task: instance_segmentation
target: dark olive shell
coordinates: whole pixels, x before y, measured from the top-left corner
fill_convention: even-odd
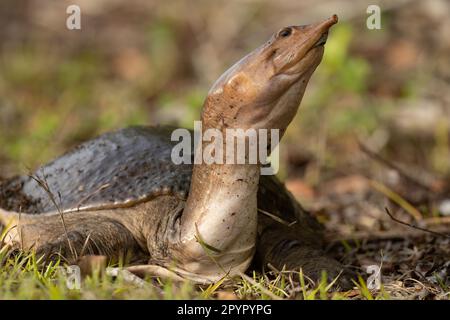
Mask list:
[[[131,127],[104,134],[92,140],[85,142],[69,152],[40,168],[30,176],[22,176],[14,178],[0,186],[0,207],[18,212],[35,213],[49,212],[57,210],[68,211],[107,208],[129,206],[145,201],[162,194],[173,194],[185,199],[190,185],[192,165],[175,165],[171,160],[172,147],[176,142],[170,142],[170,134],[174,128],[168,127]]]

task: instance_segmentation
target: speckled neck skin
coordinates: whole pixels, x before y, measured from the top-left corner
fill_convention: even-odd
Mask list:
[[[193,273],[216,277],[218,270],[216,262],[212,261],[210,255],[223,266],[226,272],[236,270],[245,270],[251,262],[255,248],[257,221],[256,217],[257,211],[257,201],[256,197],[259,179],[259,165],[213,165],[203,166],[199,165],[194,167],[191,194],[182,217],[181,241],[183,249],[183,269]],[[208,247],[198,243],[198,239],[204,242]]]
[[[256,49],[233,66],[218,79],[211,89],[205,102],[202,113],[203,130],[210,128],[218,129],[223,132],[228,128],[237,129],[279,129],[281,137],[297,111],[308,81],[310,77],[321,60],[327,31],[338,19],[334,16],[321,23],[307,26],[295,26],[284,28],[272,37],[267,43]],[[223,165],[196,164],[194,167],[189,196],[181,220],[179,243],[173,245],[173,254],[177,264],[176,272],[188,277],[199,277],[214,281],[227,274],[233,275],[246,270],[253,256],[256,239],[257,217],[257,189],[260,173],[259,164]]]

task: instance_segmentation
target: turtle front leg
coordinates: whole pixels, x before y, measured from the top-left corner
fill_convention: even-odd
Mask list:
[[[46,262],[61,258],[69,262],[75,262],[80,256],[87,255],[103,255],[114,261],[122,259],[134,259],[143,255],[132,235],[125,227],[116,221],[107,219],[102,219],[94,223],[75,225],[70,227],[68,231],[57,235],[51,241],[37,245],[35,250],[37,257],[43,257]]]
[[[59,213],[38,215],[22,214],[20,219],[16,219],[17,225],[14,229],[14,237],[10,238],[11,245],[27,251],[31,250],[36,252],[37,257],[43,257],[46,262],[63,257],[67,262],[74,262],[80,256],[89,254],[102,255],[106,256],[110,259],[116,261],[122,258],[132,258],[133,262],[148,259],[148,254],[141,248],[131,232],[118,220],[111,215],[108,216],[108,210],[100,211],[69,213],[61,217]]]
[[[315,233],[298,225],[285,225],[268,217],[259,216],[259,225],[257,247],[257,259],[264,269],[269,263],[280,271],[281,269],[299,271],[301,268],[304,275],[313,280],[316,284],[319,283],[322,276],[322,272],[325,271],[327,275],[329,283],[339,276],[336,283],[340,289],[351,289],[353,286],[351,280],[354,275],[336,260],[326,255],[322,249],[323,242],[321,232]]]

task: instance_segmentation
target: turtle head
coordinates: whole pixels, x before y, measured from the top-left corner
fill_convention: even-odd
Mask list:
[[[203,110],[203,120],[206,126],[220,127],[266,129],[279,129],[283,132],[296,114],[308,81],[310,77],[322,59],[329,28],[337,22],[337,15],[333,16],[322,22],[303,26],[291,26],[283,28],[277,32],[264,44],[239,61],[222,75],[211,88]]]

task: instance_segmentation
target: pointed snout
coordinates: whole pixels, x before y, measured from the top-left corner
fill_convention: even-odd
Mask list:
[[[315,33],[319,33],[322,34],[328,32],[328,31],[332,26],[338,22],[338,17],[335,13],[334,15],[324,21],[313,24],[310,25],[311,30]]]
[[[321,46],[321,45],[325,44],[328,36],[328,31],[332,26],[338,22],[338,17],[335,13],[334,15],[327,19],[321,22],[320,22],[307,26],[308,32],[310,35],[310,37],[313,41],[309,43],[313,44],[313,47]]]
[[[338,22],[338,17],[335,13],[334,15],[324,21],[320,23],[319,22],[319,27],[325,30],[327,30],[332,26]]]

